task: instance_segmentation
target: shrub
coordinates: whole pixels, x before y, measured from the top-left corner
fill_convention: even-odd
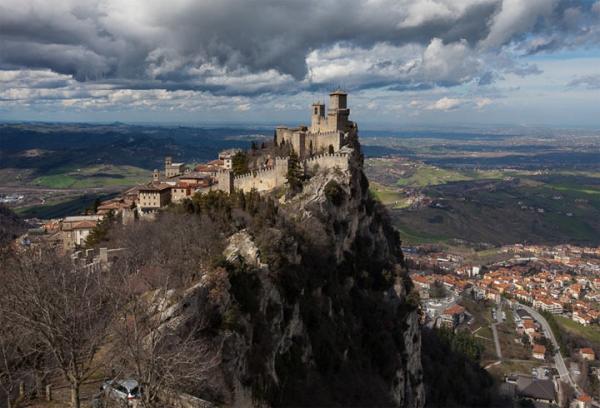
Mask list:
[[[336,206],[340,206],[344,202],[345,196],[345,192],[337,182],[332,179],[325,187],[324,192],[326,197],[330,202]]]
[[[221,328],[225,330],[239,331],[240,327],[239,320],[240,316],[240,312],[238,306],[234,304],[227,309],[224,313],[222,317]]]

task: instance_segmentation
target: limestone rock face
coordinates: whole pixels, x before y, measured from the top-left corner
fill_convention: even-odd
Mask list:
[[[227,292],[215,304],[204,300],[210,291],[211,281],[207,278],[185,296],[187,307],[170,307],[167,314],[174,320],[179,310],[186,315],[185,324],[196,323],[206,325],[215,318],[206,340],[220,345],[221,362],[210,377],[214,380],[193,394],[219,405],[230,406],[379,406],[420,407],[424,405],[419,327],[416,307],[409,302],[411,286],[403,271],[399,237],[392,228],[383,207],[370,196],[367,181],[362,171],[362,160],[358,153],[352,153],[348,171],[331,169],[318,172],[306,182],[300,194],[282,201],[279,210],[287,222],[256,231],[242,230],[229,237],[224,256],[228,272]]]

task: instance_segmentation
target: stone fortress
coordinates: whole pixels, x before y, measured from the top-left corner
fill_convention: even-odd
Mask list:
[[[347,93],[338,89],[330,94],[329,109],[326,114],[325,104],[318,102],[311,104],[311,127],[302,125],[295,128],[280,126],[276,128],[274,142],[277,146],[290,145],[293,151],[298,155],[305,173],[309,173],[313,168],[338,168],[345,171],[348,166],[348,156],[351,150],[345,148],[351,137],[356,137],[358,130],[356,123],[349,120],[350,111],[347,105]],[[235,176],[228,170],[220,171],[217,176],[217,188],[222,191],[231,192],[237,189],[247,192],[253,189],[260,191],[267,191],[285,185],[288,166],[288,158],[275,158],[273,165],[242,175]]]
[[[330,102],[328,110],[326,114],[325,104],[318,102],[312,104],[311,111],[311,123],[310,127],[302,126],[295,128],[281,127],[277,127],[275,135],[275,143],[279,145],[283,143],[289,143],[300,158],[311,157],[316,154],[321,154],[325,153],[332,154],[338,151],[346,144],[350,132],[357,133],[357,125],[353,122],[349,121],[349,115],[350,111],[347,106],[347,94],[339,89],[330,94]]]
[[[122,196],[103,202],[99,208],[99,213],[104,215],[109,212],[120,213],[124,220],[132,220],[138,216],[151,215],[159,209],[172,203],[191,198],[195,194],[218,190],[230,193],[237,190],[247,192],[254,190],[261,192],[269,191],[285,185],[287,180],[289,157],[273,157],[269,154],[247,174],[234,174],[232,164],[234,156],[243,151],[239,149],[230,149],[219,153],[218,159],[189,168],[183,163],[174,163],[171,157],[166,157],[164,163],[164,171],[154,170],[151,182],[127,190]],[[347,94],[339,89],[330,94],[329,110],[320,101],[311,105],[311,127],[302,125],[294,128],[280,126],[276,128],[273,143],[274,151],[293,151],[298,157],[301,169],[307,175],[323,169],[334,169],[347,170],[351,149],[348,145],[351,138],[357,137],[358,128],[356,124],[349,120],[349,110],[347,106]]]

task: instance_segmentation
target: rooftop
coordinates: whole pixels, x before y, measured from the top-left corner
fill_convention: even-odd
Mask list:
[[[537,399],[541,399],[551,401],[555,400],[555,389],[552,380],[543,380],[533,379],[532,377],[524,376],[519,376],[517,383],[517,389],[519,396]]]

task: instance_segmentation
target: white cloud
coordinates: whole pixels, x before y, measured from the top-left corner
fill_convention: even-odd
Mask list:
[[[445,97],[442,98],[427,106],[426,109],[431,110],[447,111],[455,109],[461,106],[463,102],[461,99]]]
[[[483,109],[483,108],[492,104],[493,104],[493,100],[489,98],[476,98],[475,101],[475,105],[477,108],[478,109]]]

